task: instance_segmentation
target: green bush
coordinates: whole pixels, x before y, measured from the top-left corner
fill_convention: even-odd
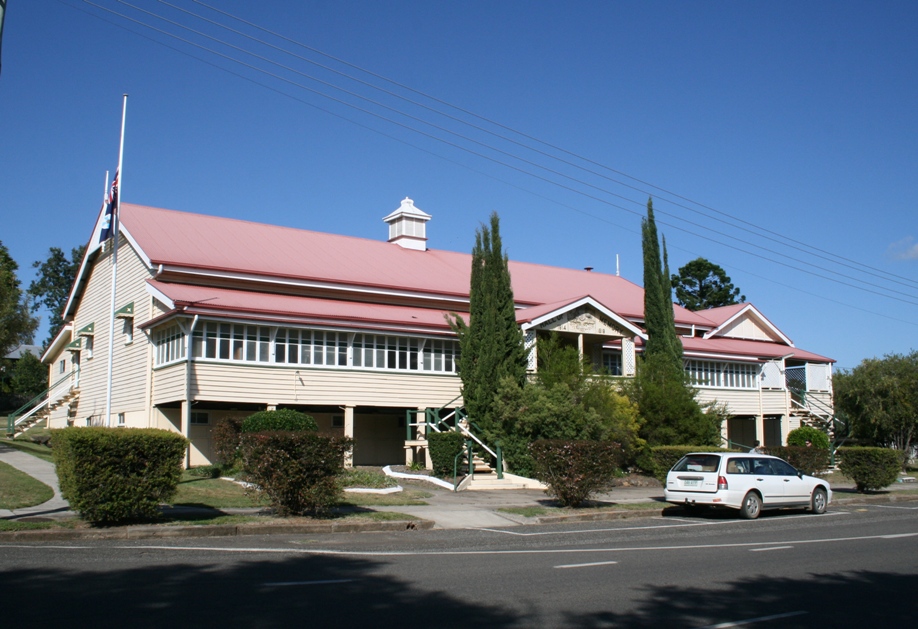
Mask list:
[[[465,445],[465,439],[463,435],[457,432],[450,431],[448,432],[428,432],[427,437],[429,452],[433,468],[434,475],[445,478],[453,476],[455,457],[462,452]]]
[[[765,453],[784,459],[798,470],[809,475],[817,475],[826,471],[830,464],[830,450],[814,446],[810,447],[791,445],[792,446],[770,446],[765,449]]]
[[[210,465],[203,466],[197,466],[189,469],[188,472],[192,476],[211,479],[220,477],[222,472],[220,466]]]
[[[187,440],[179,434],[163,430],[90,427],[52,430],[53,454],[62,495],[83,518],[92,524],[110,524],[155,518],[160,515],[159,506],[173,497],[181,477]]]
[[[652,475],[665,484],[666,477],[670,469],[685,455],[694,452],[736,452],[732,450],[703,445],[688,446],[658,446],[646,449],[644,453],[638,460],[638,466],[644,472]]]
[[[897,452],[888,448],[866,447],[845,447],[838,450],[839,458],[839,468],[842,473],[854,481],[859,492],[878,490],[888,486],[896,480],[901,466],[901,460]]]
[[[810,441],[813,447],[828,450],[830,449],[830,444],[828,436],[822,431],[812,426],[802,426],[793,430],[788,433],[787,442],[787,446],[806,446],[806,441]]]
[[[239,456],[239,451],[241,436],[242,420],[238,418],[224,418],[217,421],[213,427],[211,433],[215,455],[217,462],[226,466],[231,466],[235,463]]]
[[[547,493],[555,497],[562,506],[578,507],[593,493],[608,487],[618,471],[623,455],[622,445],[609,441],[587,441],[539,440],[529,445],[534,465],[534,477],[548,486]]]
[[[309,431],[288,431],[244,432],[242,438],[242,454],[244,470],[249,480],[257,486],[259,492],[267,496],[278,514],[282,516],[311,514],[324,516],[340,499],[342,491],[337,478],[343,470],[344,456],[354,447],[351,438],[319,435]]]
[[[318,426],[313,417],[291,409],[280,409],[276,410],[256,412],[248,417],[242,422],[241,433],[248,433],[270,431],[305,431],[318,432]]]

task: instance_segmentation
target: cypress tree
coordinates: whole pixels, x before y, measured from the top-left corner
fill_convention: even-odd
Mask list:
[[[645,327],[648,337],[637,375],[626,387],[629,397],[637,404],[644,421],[640,435],[652,445],[713,445],[719,443],[719,418],[714,414],[704,412],[695,399],[695,391],[684,370],[682,345],[675,329],[671,284],[665,238],[663,239],[662,258],[653,212],[652,201],[648,200],[646,217],[642,222],[642,244],[644,263],[644,287]]]
[[[489,226],[483,225],[476,231],[470,278],[470,320],[468,324],[455,314],[451,319],[451,324],[459,338],[461,352],[459,366],[465,407],[471,420],[477,423],[489,437],[497,436],[493,410],[495,394],[501,379],[508,377],[522,386],[526,371],[526,357],[521,330],[516,323],[513,294],[507,256],[503,251],[498,214],[492,213]]]
[[[669,356],[672,364],[682,370],[682,346],[675,330],[671,282],[669,275],[668,257],[665,246],[665,237],[663,248],[663,264],[661,264],[661,254],[651,198],[647,204],[647,217],[642,220],[642,244],[644,271],[644,305],[645,327],[648,337],[645,349],[645,356],[652,356],[659,353]]]

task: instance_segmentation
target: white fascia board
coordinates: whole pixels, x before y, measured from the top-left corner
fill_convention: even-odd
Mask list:
[[[174,302],[167,296],[158,289],[153,286],[148,282],[145,282],[145,286],[148,293],[168,307],[170,310],[174,310],[176,307]]]
[[[143,250],[125,226],[119,223],[119,228],[120,234],[124,236],[135,252],[149,269],[153,270],[154,266],[150,258]]]
[[[85,282],[90,263],[98,257],[96,253],[102,246],[98,241],[98,233],[94,229],[91,241],[87,245],[85,253],[75,280],[71,288],[65,308],[63,316],[66,318],[74,314],[71,309],[76,307],[75,301],[78,292],[77,288]],[[142,249],[127,229],[123,225],[119,223],[119,234],[123,234],[132,248],[145,263],[149,268],[153,268],[152,263],[149,257]]]
[[[73,328],[73,323],[69,323],[64,326],[54,338],[46,350],[42,355],[40,359],[43,362],[55,354],[59,352],[62,347],[69,343],[71,339]]]
[[[170,265],[162,265],[162,273],[169,273],[224,280],[241,281],[273,285],[290,286],[299,288],[322,289],[370,295],[382,295],[390,297],[410,298],[428,301],[441,301],[459,304],[469,304],[469,298],[449,295],[426,293],[395,289],[387,289],[375,287],[310,280],[299,280],[287,278],[271,277],[253,274],[222,271],[208,271]]]
[[[358,333],[362,331],[375,332],[389,332],[410,333],[439,339],[445,337],[455,338],[455,334],[448,330],[439,331],[417,326],[354,321],[347,325],[343,324],[340,320],[327,319],[319,317],[290,317],[255,314],[241,316],[237,311],[208,310],[205,314],[192,310],[181,312],[189,314],[198,314],[201,321],[216,321],[227,323],[252,324],[253,323],[303,325],[312,328],[333,331],[354,332]]]
[[[527,323],[521,325],[522,331],[527,331],[562,313],[567,312],[583,305],[590,305],[615,322],[638,337],[647,340],[647,335],[639,328],[627,320],[610,310],[590,296],[586,296],[576,301],[540,316]]]
[[[717,360],[735,362],[747,362],[760,364],[768,361],[768,359],[750,356],[742,356],[730,354],[706,353],[695,351],[690,352],[684,352],[684,356],[701,360]]]
[[[703,339],[709,339],[715,336],[726,327],[741,317],[748,313],[752,313],[784,342],[790,347],[794,347],[793,342],[773,324],[756,308],[752,304],[748,304],[720,325],[711,330],[704,335]]]

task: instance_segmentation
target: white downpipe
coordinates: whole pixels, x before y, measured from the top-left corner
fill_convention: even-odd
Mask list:
[[[191,375],[192,341],[194,331],[199,319],[199,315],[195,315],[189,328],[186,334],[185,343],[186,364],[185,373],[184,400],[181,422],[181,428],[183,436],[190,441],[191,392]],[[190,443],[186,450],[186,468],[190,466]]]

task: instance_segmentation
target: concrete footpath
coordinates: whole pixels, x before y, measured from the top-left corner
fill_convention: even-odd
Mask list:
[[[0,509],[0,518],[47,517],[71,517],[75,514],[70,510],[69,504],[62,498],[55,469],[54,464],[18,450],[0,442],[0,461],[9,465],[35,478],[53,489],[54,493],[52,499],[40,505],[13,510]]]
[[[419,521],[383,521],[317,520],[305,521],[267,520],[262,524],[199,526],[171,526],[154,525],[83,529],[56,529],[0,533],[0,541],[14,539],[76,539],[81,537],[131,539],[150,537],[251,535],[256,534],[297,534],[333,532],[389,531],[411,529],[460,529],[503,528],[526,524],[615,519],[659,515],[667,505],[663,500],[662,487],[617,487],[607,493],[596,495],[595,499],[609,504],[610,509],[587,509],[574,513],[529,517],[501,511],[506,508],[544,507],[552,503],[542,490],[505,490],[453,492],[417,481],[408,481],[407,488],[423,490],[431,495],[423,500],[428,504],[413,506],[374,506],[371,510],[402,513],[415,517]],[[10,511],[0,509],[0,518],[21,520],[70,518],[75,515],[61,496],[53,464],[0,443],[0,460],[36,478],[54,489],[54,497],[42,505]],[[833,506],[872,502],[888,502],[902,500],[918,500],[918,492],[901,492],[918,489],[917,483],[895,483],[882,493],[866,495],[856,493],[852,485],[833,486]],[[260,509],[220,509],[224,514],[255,514]]]

